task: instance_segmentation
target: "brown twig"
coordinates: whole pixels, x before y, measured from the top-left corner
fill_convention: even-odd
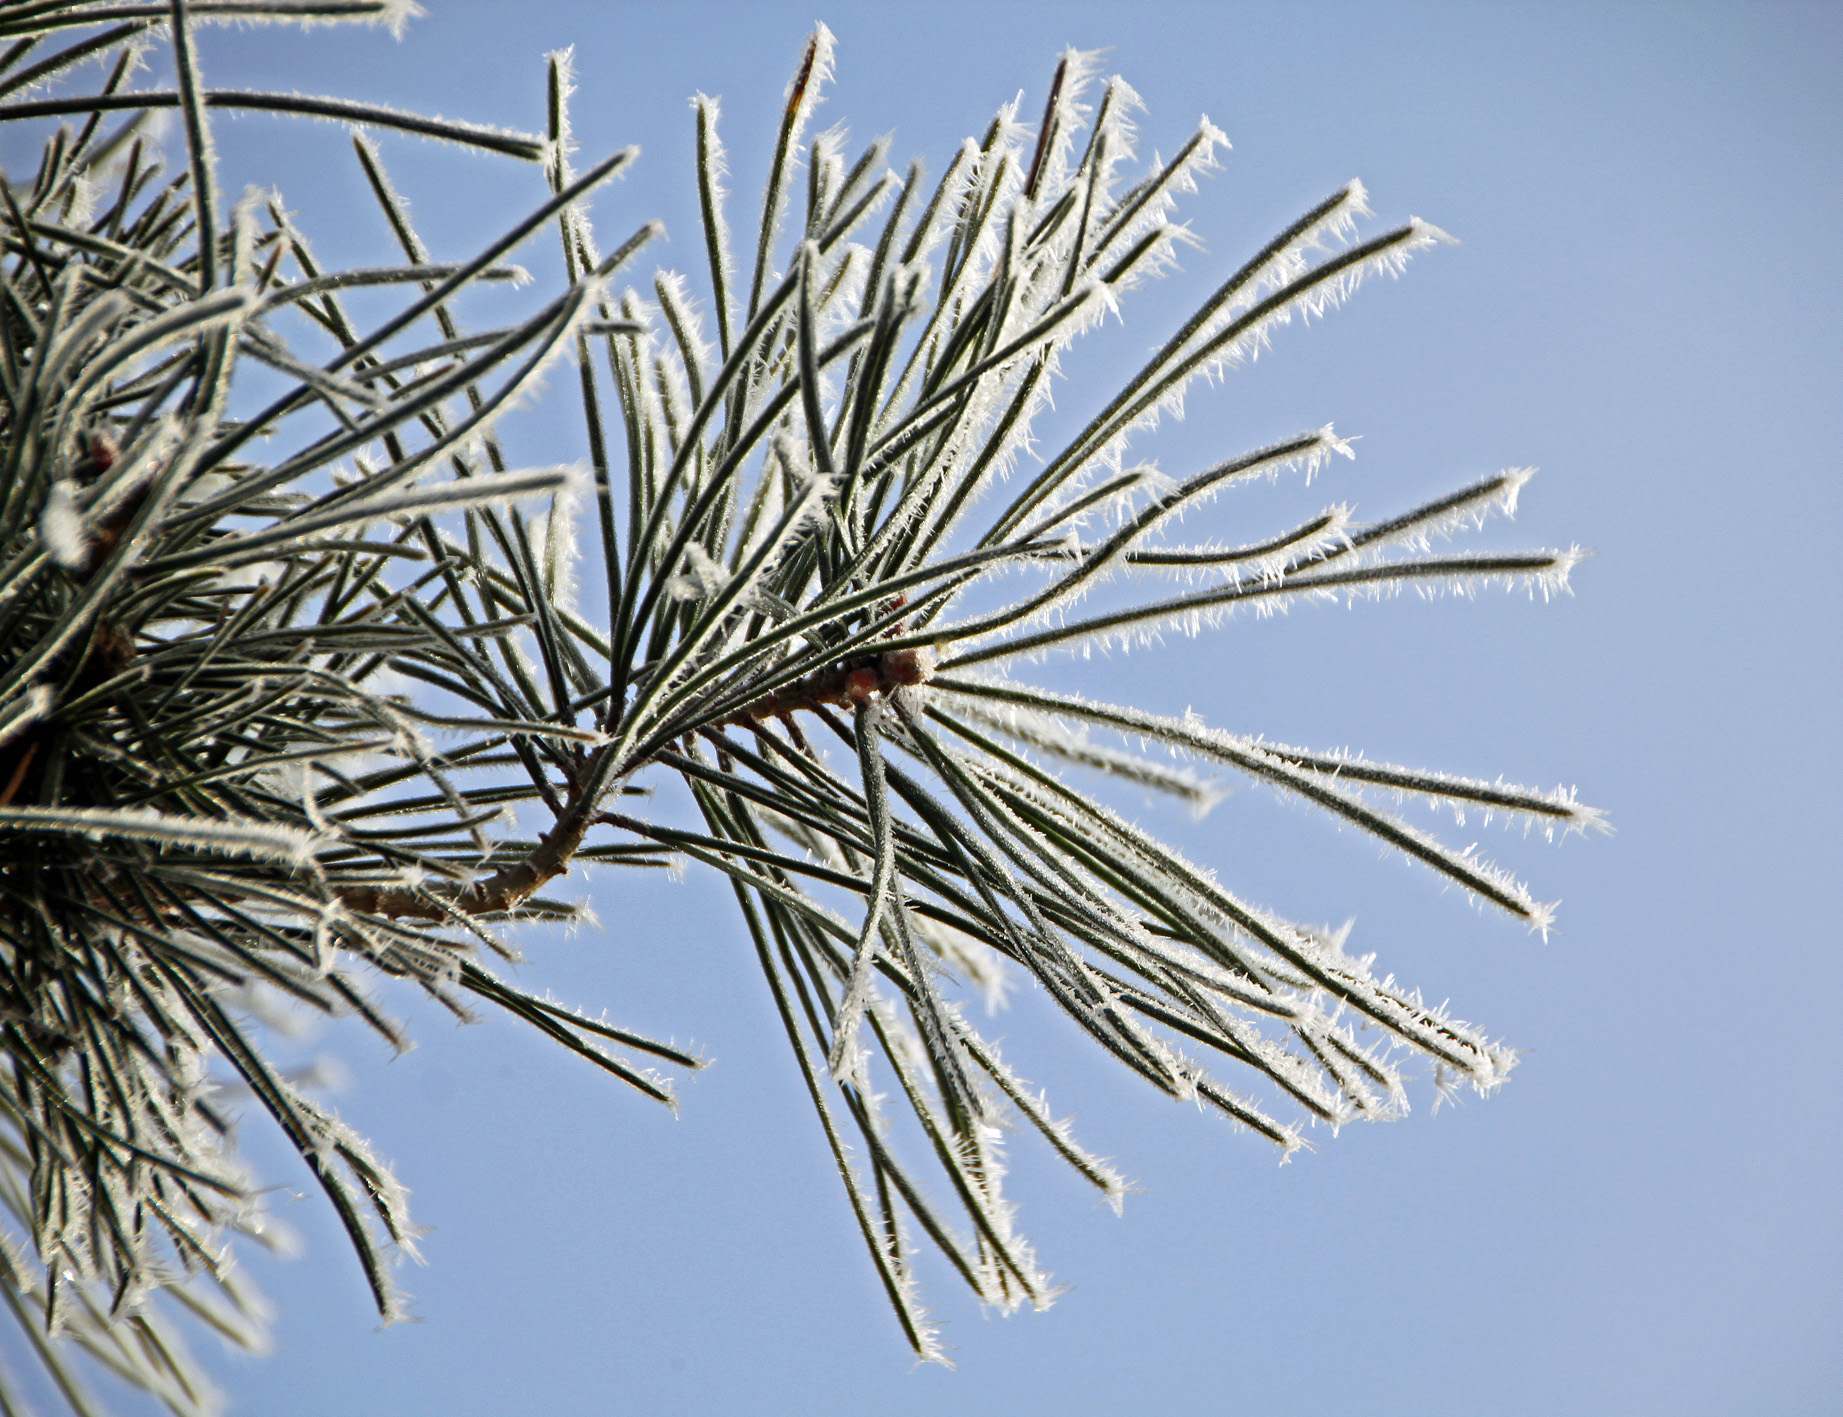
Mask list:
[[[568,872],[570,862],[596,818],[594,804],[586,797],[574,795],[555,825],[539,841],[534,850],[521,861],[503,867],[484,882],[476,882],[439,901],[422,892],[372,887],[341,887],[334,893],[344,906],[356,912],[395,919],[407,917],[433,921],[449,920],[454,912],[472,916],[512,913],[546,883]]]

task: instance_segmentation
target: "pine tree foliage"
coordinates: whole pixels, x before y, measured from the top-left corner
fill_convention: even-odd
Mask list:
[[[1129,443],[1188,392],[1444,237],[1418,220],[1364,238],[1362,187],[1336,190],[1237,270],[1059,447],[1032,442],[1064,354],[1188,239],[1172,213],[1224,140],[1206,120],[1169,161],[1138,161],[1133,90],[1065,53],[1034,128],[1009,105],[934,176],[810,129],[833,59],[830,33],[815,31],[789,87],[761,207],[736,237],[716,101],[695,100],[702,271],[624,285],[650,224],[603,252],[584,201],[634,154],[574,166],[569,55],[550,58],[548,132],[514,134],[345,100],[208,88],[193,35],[214,20],[401,23],[412,6],[364,1],[33,4],[0,8],[0,117],[43,137],[38,171],[8,173],[0,283],[0,995],[0,1193],[12,1220],[0,1286],[72,1407],[89,1410],[67,1352],[73,1344],[188,1414],[215,1400],[161,1311],[176,1303],[247,1343],[261,1342],[261,1308],[234,1275],[224,1237],[265,1228],[217,1091],[236,1082],[297,1149],[346,1228],[384,1317],[400,1315],[390,1265],[415,1239],[401,1186],[360,1137],[270,1061],[253,989],[402,1035],[370,1000],[371,977],[409,980],[458,1014],[497,1006],[653,1099],[672,1100],[650,1063],[695,1068],[692,1055],[519,989],[495,969],[505,922],[572,914],[542,891],[575,864],[696,862],[726,877],[877,1273],[916,1353],[942,1356],[913,1279],[914,1244],[932,1245],[983,1301],[1007,1310],[1055,1295],[1003,1196],[1005,1130],[1032,1130],[1117,1205],[1124,1187],[967,1020],[962,991],[1029,979],[1089,1038],[1161,1094],[1197,1100],[1288,1151],[1302,1124],[1397,1115],[1414,1065],[1488,1092],[1505,1080],[1512,1052],[1346,952],[1342,937],[1275,917],[1105,806],[1071,774],[1100,772],[1208,809],[1220,767],[1305,799],[1537,928],[1550,914],[1515,878],[1391,811],[1407,795],[1573,831],[1601,825],[1574,797],[1309,750],[1033,687],[1029,662],[1308,601],[1435,587],[1564,587],[1576,552],[1452,553],[1435,540],[1513,506],[1527,473],[1512,471],[1367,527],[1336,505],[1285,533],[1238,546],[1173,542],[1177,519],[1227,487],[1351,453],[1327,427],[1168,480],[1128,464]],[[355,123],[354,154],[398,246],[378,267],[326,271],[278,193],[224,205],[214,184],[211,111],[261,109]],[[393,188],[368,130],[401,130],[537,163],[548,198],[465,263],[437,261]],[[573,370],[588,470],[516,466],[496,420],[551,368]],[[515,324],[470,333],[460,315],[473,285],[517,279],[516,248],[549,231],[568,280]],[[622,799],[675,778],[695,816],[654,821]],[[170,45],[172,88],[136,87],[151,44]],[[185,143],[167,171],[149,117],[171,109]],[[520,840],[509,806],[545,824]]]

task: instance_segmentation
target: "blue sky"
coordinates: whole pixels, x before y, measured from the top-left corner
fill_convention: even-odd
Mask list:
[[[1838,719],[1837,403],[1843,14],[1817,5],[835,4],[449,3],[393,41],[374,32],[203,31],[200,61],[214,84],[333,92],[533,130],[543,124],[543,53],[575,43],[582,158],[638,142],[642,162],[595,205],[604,246],[653,215],[672,232],[657,261],[697,270],[688,95],[722,94],[739,225],[759,187],[785,82],[815,17],[838,34],[838,79],[820,116],[940,165],[1020,87],[1034,113],[1060,48],[1095,48],[1145,96],[1144,148],[1171,152],[1206,112],[1235,145],[1186,210],[1204,246],[1069,359],[1057,405],[1071,420],[1243,255],[1337,185],[1360,176],[1382,223],[1418,214],[1462,238],[1301,327],[1134,447],[1173,474],[1327,421],[1362,441],[1310,491],[1379,517],[1507,466],[1540,464],[1517,519],[1478,544],[1590,547],[1567,599],[1499,595],[1312,608],[1109,659],[1040,665],[1037,679],[1292,742],[1546,786],[1565,782],[1610,813],[1618,835],[1555,845],[1474,823],[1480,841],[1562,910],[1545,942],[1303,809],[1249,787],[1197,823],[1155,802],[1128,805],[1242,892],[1303,920],[1357,921],[1351,944],[1526,1051],[1501,1093],[1331,1135],[1283,1168],[1264,1144],[1119,1076],[1027,993],[991,1025],[1014,1063],[1140,1186],[1120,1219],[1023,1138],[1010,1181],[1024,1227],[1068,1292],[1049,1313],[985,1317],[939,1265],[923,1272],[958,1368],[915,1370],[879,1294],[726,893],[716,881],[576,877],[602,926],[530,939],[522,981],[710,1054],[675,1119],[497,1020],[466,1029],[405,998],[420,1048],[395,1061],[357,1031],[323,1035],[355,1075],[337,1104],[395,1163],[426,1226],[428,1267],[405,1270],[421,1322],[378,1334],[356,1269],[318,1200],[277,1201],[310,1253],[258,1272],[282,1310],[273,1357],[222,1364],[239,1411],[264,1414],[1015,1413],[1814,1414],[1831,1410],[1843,1371],[1839,1199]],[[377,262],[388,248],[337,128],[222,121],[223,186],[277,183],[329,264]],[[466,253],[543,195],[535,171],[387,137],[383,148],[438,257]],[[531,459],[580,456],[564,399],[520,414],[507,434]],[[1276,524],[1297,487],[1248,491],[1213,514]],[[300,1183],[253,1119],[248,1142],[276,1179]]]

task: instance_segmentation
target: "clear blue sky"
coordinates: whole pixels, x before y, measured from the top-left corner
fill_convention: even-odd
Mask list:
[[[1563,908],[1546,943],[1299,807],[1243,790],[1198,824],[1153,803],[1132,810],[1247,894],[1304,920],[1358,919],[1353,944],[1526,1051],[1500,1095],[1330,1136],[1282,1169],[1267,1146],[1119,1076],[1028,995],[991,1025],[1018,1066],[1141,1186],[1118,1219],[1024,1138],[1010,1184],[1024,1227],[1068,1292],[1048,1314],[984,1317],[938,1264],[925,1271],[958,1370],[914,1370],[878,1292],[725,891],[711,879],[589,881],[602,927],[532,939],[522,980],[711,1054],[675,1119],[505,1023],[464,1028],[406,999],[421,1047],[395,1062],[358,1032],[324,1036],[356,1075],[339,1102],[412,1186],[430,1266],[404,1272],[422,1322],[380,1334],[333,1222],[315,1198],[280,1205],[310,1246],[300,1262],[256,1267],[282,1311],[272,1358],[223,1365],[239,1411],[255,1414],[1026,1414],[1821,1414],[1843,1389],[1838,932],[1838,450],[1843,11],[1820,5],[833,4],[431,2],[401,45],[374,33],[205,30],[200,57],[212,83],[334,92],[527,129],[542,127],[543,52],[576,43],[583,157],[638,142],[642,164],[595,207],[604,245],[656,214],[674,235],[657,259],[697,270],[687,96],[722,94],[740,224],[758,189],[785,80],[816,17],[839,36],[838,80],[821,115],[939,166],[1021,86],[1034,113],[1061,47],[1095,48],[1146,97],[1145,146],[1170,152],[1206,112],[1235,144],[1187,212],[1206,246],[1067,365],[1058,403],[1072,416],[1240,257],[1333,187],[1360,176],[1382,221],[1419,214],[1463,238],[1276,345],[1136,448],[1173,473],[1327,420],[1362,442],[1311,491],[1376,516],[1510,465],[1540,464],[1517,521],[1480,544],[1592,547],[1569,599],[1416,600],[1298,611],[1112,660],[1042,666],[1039,677],[1303,744],[1547,786],[1567,782],[1611,814],[1619,835],[1552,846],[1486,826],[1479,839]],[[330,262],[373,263],[388,250],[337,128],[223,120],[224,186],[277,182]],[[384,150],[439,256],[462,254],[542,195],[535,171],[386,138]],[[531,458],[576,457],[568,399],[508,427]],[[1281,488],[1216,508],[1276,526]],[[249,1142],[279,1178],[292,1174],[253,1118]]]

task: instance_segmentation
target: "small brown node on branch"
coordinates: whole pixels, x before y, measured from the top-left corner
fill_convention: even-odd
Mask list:
[[[87,558],[76,570],[79,579],[86,581],[93,576],[116,547],[124,533],[145,502],[149,488],[143,485],[130,494],[120,505],[88,529],[89,550]],[[112,437],[105,433],[97,431],[86,434],[83,441],[83,455],[71,470],[72,479],[80,486],[88,487],[114,467],[120,458],[120,449]]]
[[[84,467],[80,466],[78,474],[80,480],[88,481],[110,470],[120,458],[120,448],[109,434],[102,432],[91,432],[86,439],[86,452],[88,476],[84,477]]]
[[[930,647],[918,646],[860,655],[829,665],[766,695],[722,721],[721,726],[748,726],[773,717],[791,723],[790,715],[797,710],[830,707],[855,709],[879,696],[886,698],[898,689],[922,686],[933,676],[934,656]],[[882,606],[884,616],[906,605],[906,597],[898,596]],[[893,638],[906,631],[906,621],[896,621],[885,633]]]
[[[882,687],[882,677],[876,668],[865,667],[850,671],[846,676],[844,693],[853,705],[860,706],[869,701]]]

